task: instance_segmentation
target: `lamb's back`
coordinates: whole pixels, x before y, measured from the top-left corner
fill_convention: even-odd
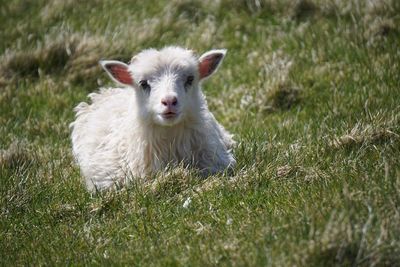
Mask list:
[[[133,92],[129,89],[114,88],[110,89],[101,89],[99,93],[93,93],[89,95],[92,104],[81,102],[74,110],[76,113],[76,120],[71,124],[72,132],[72,142],[74,155],[80,166],[85,176],[85,168],[100,170],[92,167],[97,164],[102,164],[107,165],[107,159],[117,156],[112,150],[116,147],[111,144],[119,141],[118,140],[120,129],[129,113],[130,101],[133,101]],[[104,166],[104,169],[109,168],[113,166]]]

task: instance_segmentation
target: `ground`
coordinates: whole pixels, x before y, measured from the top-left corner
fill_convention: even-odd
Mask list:
[[[400,3],[395,0],[336,0],[305,0],[133,1],[16,0],[0,2],[0,196],[0,265],[56,265],[247,266],[395,266],[400,264]],[[69,123],[73,121],[73,107],[87,99],[87,94],[112,84],[97,62],[102,59],[115,59],[128,62],[135,53],[150,47],[160,48],[172,44],[187,47],[201,54],[210,49],[227,48],[228,52],[220,70],[202,86],[211,110],[219,121],[234,135],[237,142],[234,152],[238,163],[233,175],[223,174],[202,179],[192,171],[178,168],[162,172],[144,183],[134,183],[117,191],[92,195],[85,190],[79,170],[72,159]]]

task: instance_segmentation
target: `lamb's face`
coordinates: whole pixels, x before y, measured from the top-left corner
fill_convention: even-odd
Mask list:
[[[198,68],[198,62],[191,52],[180,48],[168,48],[160,51],[154,50],[147,50],[141,53],[134,58],[129,68],[135,81],[135,85],[137,92],[137,105],[139,105],[143,115],[150,119],[153,123],[164,126],[171,126],[179,123],[192,113],[199,104],[198,97],[198,83],[199,79]]]
[[[193,116],[201,107],[201,102],[198,85],[199,81],[211,75],[217,68],[225,54],[225,50],[214,50],[207,53],[197,59],[191,51],[177,47],[168,47],[159,51],[153,49],[145,50],[133,58],[129,66],[123,63],[114,61],[105,61],[101,64],[114,80],[121,84],[130,86],[135,88],[136,92],[137,100],[135,104],[139,106],[140,116],[145,120],[163,126],[170,126],[178,124],[187,118]]]

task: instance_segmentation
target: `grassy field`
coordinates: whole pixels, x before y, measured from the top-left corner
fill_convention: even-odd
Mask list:
[[[0,266],[41,265],[242,266],[400,266],[400,2],[395,0],[300,0],[296,1],[260,0],[147,1],[1,0],[0,9]],[[149,47],[159,48],[172,44],[184,46],[201,53],[213,48],[228,48],[228,54],[218,73],[203,85],[210,108],[220,122],[235,135],[237,145],[234,151],[238,163],[233,176],[220,175],[202,179],[189,171],[178,168],[152,177],[144,184],[133,184],[121,190],[91,196],[84,187],[79,171],[72,158],[68,124],[73,120],[72,108],[100,87],[113,85],[97,63],[101,59],[119,59],[127,62],[136,52]]]

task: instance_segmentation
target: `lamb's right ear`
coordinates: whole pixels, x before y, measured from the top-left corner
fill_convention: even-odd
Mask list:
[[[101,65],[107,73],[112,79],[112,80],[121,85],[126,86],[131,86],[135,83],[128,68],[128,65],[122,62],[113,60],[103,60],[99,62]]]

